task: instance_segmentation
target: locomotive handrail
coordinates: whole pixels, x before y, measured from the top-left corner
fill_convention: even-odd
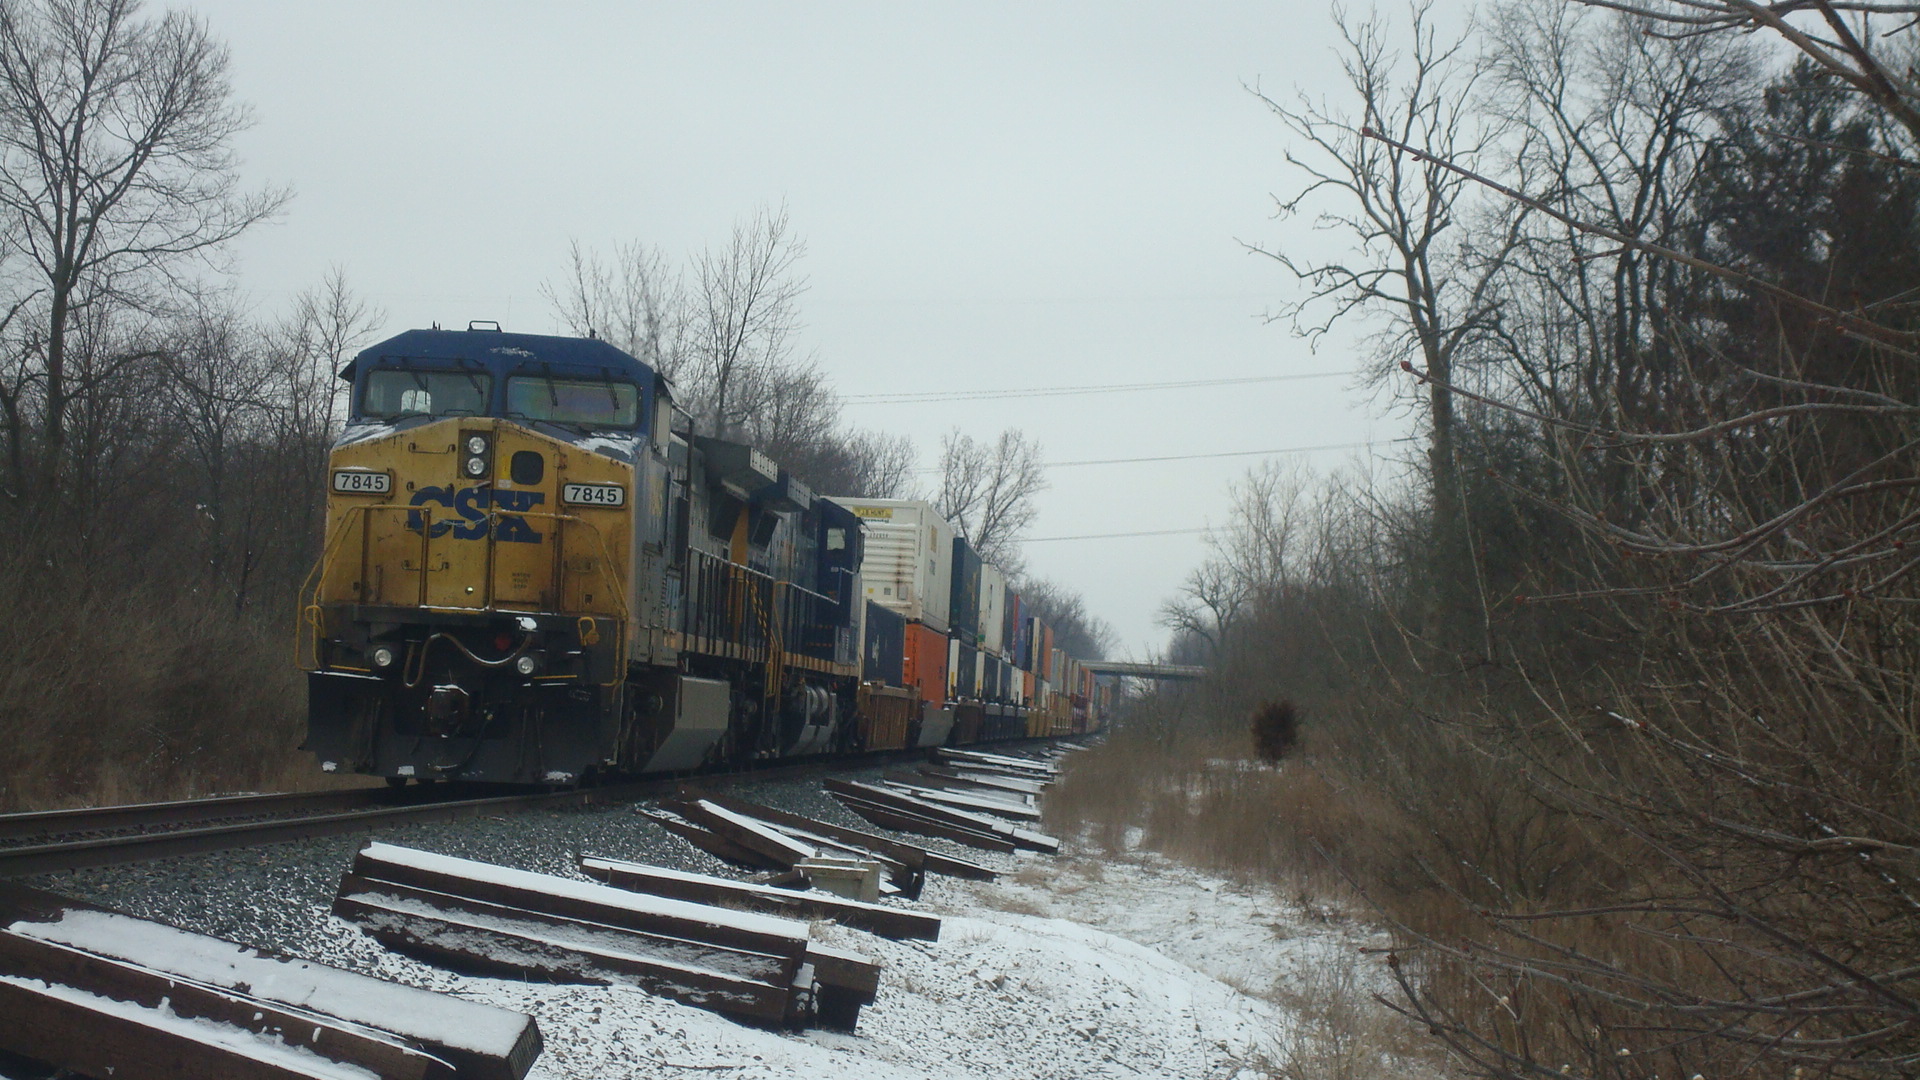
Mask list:
[[[800,641],[805,649],[805,634],[801,632],[808,608],[839,606],[834,598],[710,552],[691,550],[686,599],[679,614],[679,632],[687,639],[711,642],[714,647],[732,647],[764,654],[770,668],[768,686],[778,687],[777,675],[793,642]]]
[[[319,592],[325,580],[325,572],[348,530],[348,523],[352,520],[350,515],[340,518],[296,596],[304,600],[311,594],[311,601],[301,603],[301,616],[296,622],[294,657],[296,665],[305,671],[314,671],[320,668],[318,643],[320,635],[319,620],[320,615]],[[301,640],[306,634],[304,628],[311,628],[310,640],[311,664],[302,655]],[[350,510],[369,510],[367,505],[346,508]]]

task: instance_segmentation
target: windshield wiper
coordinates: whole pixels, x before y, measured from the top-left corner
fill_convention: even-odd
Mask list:
[[[482,383],[478,375],[464,367],[460,370],[467,378],[481,404],[480,409],[486,408],[488,394],[487,389]]]
[[[573,421],[569,421],[552,418],[537,418],[523,413],[512,411],[508,411],[504,414],[506,418],[525,421],[532,425],[545,424],[572,430],[581,435],[590,435],[591,431],[585,426]]]

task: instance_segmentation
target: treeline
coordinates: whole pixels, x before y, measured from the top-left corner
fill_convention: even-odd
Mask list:
[[[1318,864],[1378,908],[1396,929],[1394,1004],[1451,1047],[1457,1064],[1491,1076],[1896,1076],[1920,1069],[1920,682],[1920,497],[1920,108],[1911,5],[1616,4],[1523,0],[1486,7],[1464,40],[1442,38],[1428,16],[1345,22],[1347,87],[1272,105],[1303,176],[1283,212],[1314,217],[1352,242],[1345,261],[1271,251],[1303,284],[1295,324],[1310,334],[1351,315],[1372,315],[1383,383],[1420,413],[1427,448],[1406,483],[1258,470],[1235,488],[1235,517],[1166,614],[1179,655],[1215,666],[1210,685],[1146,700],[1122,737],[1180,752],[1201,717],[1235,739],[1262,706],[1293,705],[1305,741],[1257,801],[1222,801],[1240,820],[1217,862],[1277,872]]]
[[[313,764],[295,750],[304,732],[305,686],[292,653],[300,590],[320,551],[327,453],[347,411],[340,366],[391,327],[337,269],[272,315],[247,308],[223,259],[232,240],[287,208],[288,192],[246,188],[230,146],[252,116],[230,93],[228,53],[197,15],[144,13],[137,0],[0,3],[0,584],[0,810],[314,784]],[[740,222],[725,241],[678,260],[636,242],[601,253],[577,243],[543,290],[565,331],[607,339],[667,374],[692,430],[755,443],[822,492],[868,497],[931,497],[979,544],[1018,568],[1016,544],[1044,482],[1037,443],[1011,430],[989,445],[955,431],[946,439],[937,484],[922,486],[911,440],[852,427],[819,360],[800,349],[803,246],[782,210],[766,209]],[[1023,585],[1092,657],[1110,634],[1070,589],[1032,581]]]
[[[311,764],[298,754],[306,694],[291,651],[300,589],[317,556],[324,514],[324,466],[347,405],[337,370],[386,323],[337,269],[274,316],[245,308],[222,260],[232,240],[286,208],[287,192],[245,188],[230,143],[252,118],[230,93],[228,53],[200,18],[176,11],[151,16],[130,0],[0,6],[0,537],[0,809],[312,783]],[[819,365],[794,355],[801,248],[779,213],[743,223],[729,246],[699,256],[698,289],[679,285],[645,340],[592,304],[648,302],[614,294],[576,249],[572,276],[547,289],[559,311],[667,370],[701,426],[782,452],[823,489],[882,495],[912,479],[911,444],[849,430]]]

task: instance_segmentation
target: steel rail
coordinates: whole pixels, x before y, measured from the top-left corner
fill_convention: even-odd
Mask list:
[[[656,781],[643,784],[428,802],[285,818],[22,846],[0,850],[0,879],[172,857],[368,831],[390,824],[446,821],[547,806],[568,806],[629,800],[671,788],[672,782]]]
[[[485,797],[447,798],[429,788],[385,789],[375,788],[265,796],[233,796],[210,799],[7,815],[0,821],[57,823],[56,827],[18,835],[53,835],[96,829],[215,820],[269,807],[279,811],[343,809],[263,821],[238,822],[0,848],[0,879],[183,856],[369,831],[388,825],[440,822],[529,809],[627,802],[671,794],[690,779],[709,784],[780,779],[856,766],[881,766],[906,760],[930,758],[930,747],[885,752],[810,758],[713,773],[684,774],[553,792],[527,792]],[[1047,737],[1000,741],[992,745],[1010,748],[1064,740]],[[401,800],[400,805],[366,805]]]
[[[403,794],[390,788],[365,788],[328,791],[223,796],[175,801],[0,814],[0,841],[44,836],[202,822],[245,815],[347,810],[395,801]]]

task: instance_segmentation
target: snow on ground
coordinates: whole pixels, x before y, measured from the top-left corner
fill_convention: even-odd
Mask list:
[[[1366,931],[1277,897],[1173,866],[1152,856],[1133,854],[1118,862],[1038,856],[1006,862],[1012,872],[995,885],[932,877],[918,907],[944,916],[939,942],[896,942],[826,924],[814,924],[816,938],[869,955],[884,964],[878,999],[862,1012],[857,1033],[763,1031],[624,987],[575,987],[438,975],[438,988],[535,1015],[547,1045],[531,1076],[539,1080],[637,1075],[785,1079],[842,1075],[881,1080],[912,1078],[1175,1077],[1250,1079],[1266,1075],[1289,1030],[1290,1014],[1263,998],[1283,983],[1327,962],[1347,963]]]

